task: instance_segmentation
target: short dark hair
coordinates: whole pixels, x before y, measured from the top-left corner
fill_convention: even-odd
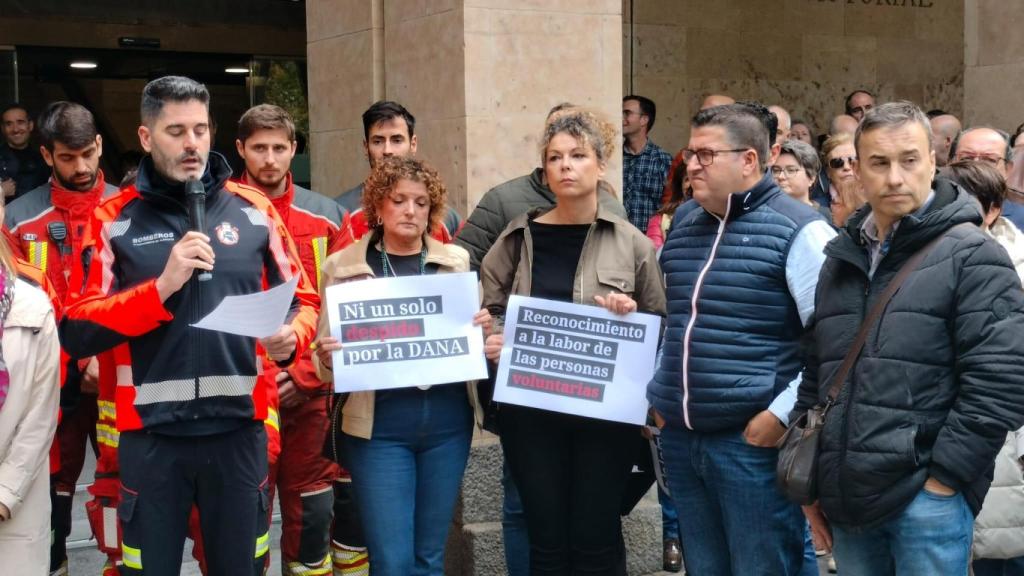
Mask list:
[[[913,123],[920,125],[925,132],[927,139],[929,152],[934,150],[934,144],[932,139],[933,133],[929,119],[925,115],[914,103],[905,101],[887,102],[868,111],[858,126],[854,138],[854,146],[860,156],[859,143],[863,134],[872,130],[883,128],[894,128]]]
[[[785,154],[791,155],[801,166],[811,180],[817,178],[821,169],[821,163],[817,151],[810,145],[797,139],[789,139],[781,145],[780,155]]]
[[[996,167],[985,162],[959,161],[949,164],[948,173],[951,180],[959,185],[977,199],[986,213],[993,208],[1001,208],[1007,196],[1008,190],[1006,181]]]
[[[246,111],[239,120],[237,138],[243,143],[256,132],[260,130],[284,130],[289,141],[295,141],[295,125],[289,114],[281,107],[271,104],[259,104]]]
[[[768,131],[769,148],[773,147],[776,143],[779,125],[779,117],[767,107],[758,102],[752,101],[739,101],[738,104],[746,106],[755,114],[760,117],[765,126]]]
[[[648,134],[652,131],[655,124],[656,114],[656,106],[653,100],[646,97],[637,95],[628,95],[623,98],[623,103],[633,99],[638,102],[641,114],[647,116],[649,119],[647,127]]]
[[[863,93],[869,96],[873,99],[875,98],[874,94],[869,91],[865,89],[856,89],[847,95],[844,101],[844,109],[848,115],[851,111],[850,104],[852,99],[855,95]]]
[[[415,133],[415,118],[405,107],[398,103],[393,101],[382,100],[374,103],[363,113],[362,118],[364,130],[364,140],[368,141],[370,129],[380,122],[400,117],[404,120],[408,128],[408,136],[411,138]]]
[[[765,169],[771,145],[770,138],[777,127],[777,119],[774,127],[769,126],[775,117],[762,105],[754,103],[738,103],[713,107],[699,112],[692,119],[693,128],[708,126],[718,126],[723,128],[731,145],[737,148],[751,148],[756,152],[761,170]]]
[[[0,112],[0,118],[9,111],[12,110],[20,110],[24,111],[29,120],[32,121],[31,113],[26,106],[18,102],[12,102],[5,105]]]
[[[93,114],[85,107],[76,103],[64,101],[58,101],[49,104],[39,117],[37,128],[42,145],[52,153],[54,149],[55,142],[59,142],[71,149],[78,150],[86,147],[95,142],[98,133]]]
[[[1011,137],[1011,143],[1012,145],[1023,132],[1024,134],[1024,123],[1021,123],[1015,130]]]
[[[949,114],[947,112],[941,109],[933,109],[926,112],[926,116],[930,119],[936,118],[936,117],[945,115]]]
[[[148,83],[143,90],[140,109],[140,115],[143,123],[148,124],[157,118],[167,102],[183,103],[195,100],[200,102],[209,109],[210,94],[205,85],[186,77],[180,76],[164,76]]]

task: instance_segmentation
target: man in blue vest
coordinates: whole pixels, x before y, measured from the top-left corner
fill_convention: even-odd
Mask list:
[[[662,436],[671,493],[682,518],[681,537],[687,573],[792,576],[802,573],[805,545],[805,522],[799,507],[786,501],[774,486],[777,452],[774,446],[785,430],[801,368],[800,339],[812,316],[818,273],[825,258],[822,248],[836,234],[814,209],[790,198],[776,185],[766,167],[771,151],[766,109],[755,104],[732,104],[703,110],[694,117],[689,144],[682,152],[695,197],[678,209],[660,261],[666,278],[669,313],[661,360],[648,392]]]

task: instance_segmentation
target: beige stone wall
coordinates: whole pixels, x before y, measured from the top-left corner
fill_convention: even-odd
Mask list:
[[[367,167],[362,151],[361,111],[378,98],[401,101],[416,117],[420,156],[434,164],[448,185],[453,206],[465,215],[490,187],[533,170],[539,163],[537,141],[547,111],[558,102],[570,101],[595,107],[617,124],[620,116],[622,50],[620,0],[308,0],[307,7],[313,183],[318,190],[333,196],[364,179]],[[619,188],[621,169],[617,160],[609,168],[607,179]]]
[[[384,51],[383,0],[312,0],[306,3],[307,19],[307,55],[310,119],[310,147],[313,189],[329,196],[336,196],[362,180],[368,167],[362,145],[363,139],[361,115],[368,105],[384,96]]]
[[[1024,92],[1024,30],[1020,27],[1024,19],[1024,2],[1000,0],[966,0],[965,17],[965,73],[964,90],[965,112],[968,125],[989,124],[1011,132],[1024,120],[1024,108],[1021,96]]]
[[[689,121],[705,94],[714,92],[786,106],[794,116],[810,121],[819,134],[833,115],[842,113],[843,97],[856,88],[868,88],[882,101],[901,98],[913,100],[926,109],[939,108],[962,115],[964,55],[964,0],[774,0],[623,0],[624,90],[651,97],[658,105],[658,118],[652,139],[667,149],[676,150],[686,143]],[[990,4],[1024,10],[1022,3],[991,0]],[[1003,21],[1009,26],[1021,19]]]
[[[556,104],[568,101],[597,109],[616,125],[620,124],[622,87],[621,0],[465,0],[466,85],[467,187],[469,205],[473,206],[488,189],[509,179],[523,175],[540,165],[538,141],[546,114]],[[606,179],[621,190],[621,163],[617,154],[606,173]]]
[[[387,98],[402,103],[417,119],[418,156],[426,160],[438,170],[449,190],[449,203],[464,214],[467,182],[466,92],[464,29],[462,2],[454,0],[385,0],[385,90]]]

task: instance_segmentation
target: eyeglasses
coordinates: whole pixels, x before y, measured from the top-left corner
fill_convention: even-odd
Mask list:
[[[707,149],[700,149],[696,150],[686,149],[683,150],[683,161],[688,164],[693,157],[696,156],[700,165],[704,167],[712,165],[716,156],[725,153],[738,153],[747,151],[750,148],[744,148],[740,149],[717,150]]]
[[[795,176],[801,172],[804,168],[797,166],[785,166],[787,167],[771,166],[771,172],[773,176],[778,177],[784,173],[787,177],[791,177]]]
[[[978,161],[987,163],[994,166],[998,166],[999,162],[1005,162],[1005,158],[991,155],[964,153],[958,153],[955,159],[958,161]]]
[[[854,156],[849,156],[845,157],[838,157],[832,158],[828,160],[828,165],[831,169],[836,170],[842,169],[847,163],[852,167],[857,158]]]

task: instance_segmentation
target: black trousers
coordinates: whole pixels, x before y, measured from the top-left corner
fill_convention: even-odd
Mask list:
[[[621,542],[620,509],[633,462],[631,447],[640,433],[638,426],[604,421],[509,405],[501,405],[499,415],[503,449],[521,498],[527,522],[530,545],[530,571],[532,575],[597,575],[616,576],[624,573],[624,552]]]
[[[226,433],[203,436],[168,436],[141,431],[121,433],[118,455],[121,473],[121,501],[118,512],[123,531],[121,575],[176,576],[180,573],[183,548],[192,506],[197,505],[209,574],[229,576],[257,576],[263,574],[264,560],[269,548],[267,441],[262,423],[253,422]]]

